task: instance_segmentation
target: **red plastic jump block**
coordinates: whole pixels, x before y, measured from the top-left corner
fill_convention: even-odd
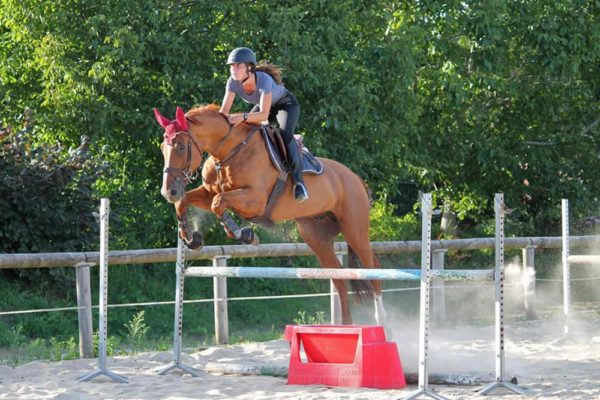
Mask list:
[[[398,389],[406,386],[404,375],[396,344],[386,341],[385,332],[382,326],[301,325],[287,325],[285,331],[285,339],[290,343],[291,349],[288,373],[288,384],[307,385],[319,384],[329,386],[368,387],[386,389]],[[302,347],[306,358],[302,361],[300,351]]]

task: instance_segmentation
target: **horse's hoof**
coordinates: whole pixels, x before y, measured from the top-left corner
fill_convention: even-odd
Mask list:
[[[203,240],[202,235],[198,232],[194,231],[192,235],[192,240],[190,241],[186,241],[185,243],[188,248],[192,250],[200,250],[203,246]]]
[[[239,239],[242,243],[252,245],[258,245],[260,241],[258,237],[253,231],[250,227],[245,227],[241,229],[240,239],[239,237]]]

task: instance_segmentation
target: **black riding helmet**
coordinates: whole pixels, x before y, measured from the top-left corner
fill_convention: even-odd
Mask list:
[[[250,49],[246,47],[238,47],[231,51],[228,57],[227,64],[230,65],[230,64],[247,63],[256,64],[256,56],[254,52]]]

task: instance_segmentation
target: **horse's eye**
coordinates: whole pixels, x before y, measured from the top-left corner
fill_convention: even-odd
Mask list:
[[[177,151],[180,152],[185,150],[186,149],[186,145],[182,143],[177,143],[176,148]]]

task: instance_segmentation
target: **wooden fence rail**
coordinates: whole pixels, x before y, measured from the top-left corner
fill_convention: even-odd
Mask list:
[[[91,297],[89,268],[100,263],[100,252],[87,252],[64,253],[0,254],[0,269],[76,267],[77,300],[79,309],[80,355],[85,358],[93,357]],[[186,251],[186,261],[218,259],[225,257],[238,258],[256,258],[302,256],[310,256],[315,255],[305,243],[289,243],[287,244],[263,244],[258,246],[240,245],[206,246],[201,251]],[[108,251],[108,266],[136,264],[174,263],[177,258],[177,248]],[[523,267],[532,278],[534,285],[535,273],[533,262],[535,249],[559,249],[562,245],[562,237],[522,237],[518,238],[505,238],[504,248],[523,248]],[[452,240],[432,241],[432,249],[434,256],[432,269],[443,269],[445,250],[467,250],[492,249],[495,245],[494,238],[453,239]],[[420,253],[421,249],[421,241],[372,242],[373,249],[376,254]],[[600,246],[600,235],[570,237],[571,248],[592,248]],[[534,290],[530,285],[524,289],[527,315],[532,316],[535,312],[532,305]],[[334,244],[336,253],[343,254],[348,251],[345,243],[339,242]],[[444,305],[442,300],[437,304]]]
[[[186,259],[190,261],[212,259],[219,256],[227,256],[233,258],[255,258],[301,256],[315,255],[305,243],[294,243],[292,244],[264,244],[257,246],[241,245],[205,246],[201,251],[186,251]],[[72,267],[98,265],[99,261],[99,252],[87,252],[69,253],[22,253],[0,254],[0,269],[31,268]],[[175,262],[177,248],[109,251],[108,261],[110,265],[147,264]],[[432,241],[432,250],[467,250],[490,249],[494,248],[494,238],[475,238],[471,239],[439,240]],[[562,237],[517,237],[505,239],[505,248],[526,248],[533,245],[536,249],[550,248],[562,248]],[[421,248],[421,241],[394,241],[390,242],[372,242],[374,253],[382,254],[419,253]],[[600,245],[600,235],[572,236],[570,242],[573,248],[593,248]],[[334,250],[339,253],[345,253],[347,249],[345,242],[337,242]]]

